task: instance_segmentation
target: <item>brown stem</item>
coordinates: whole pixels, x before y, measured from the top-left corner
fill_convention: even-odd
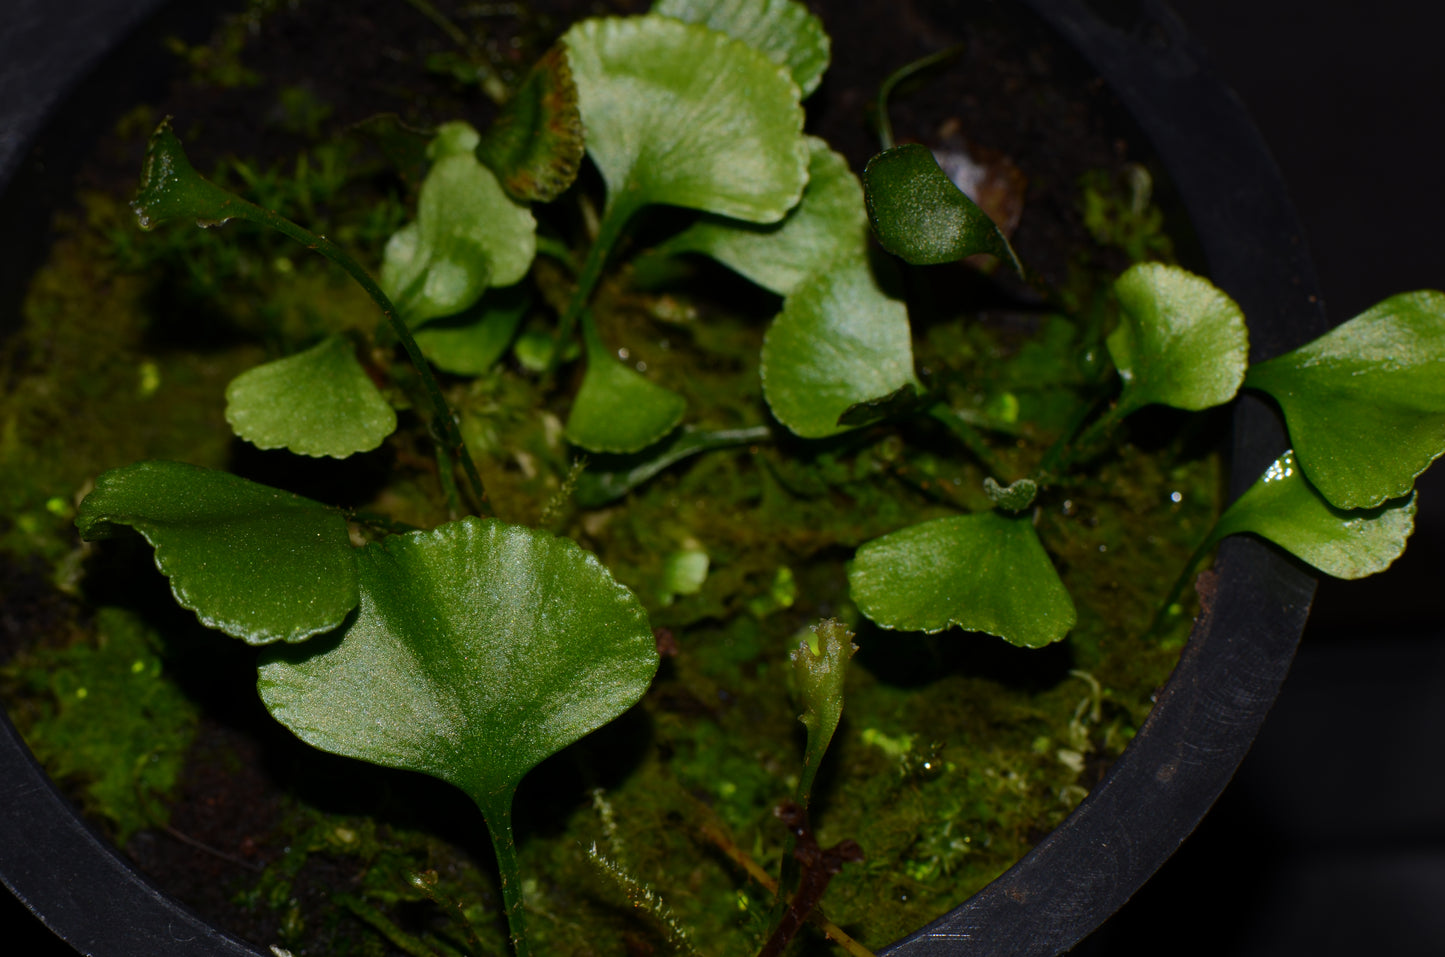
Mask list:
[[[759,952],[759,957],[778,957],[816,908],[833,876],[839,873],[846,862],[862,861],[863,855],[858,843],[847,839],[829,849],[820,848],[809,827],[806,811],[794,802],[786,800],[775,809],[775,813],[785,824],[796,840],[793,854],[800,864],[802,870],[797,890],[772,935]]]

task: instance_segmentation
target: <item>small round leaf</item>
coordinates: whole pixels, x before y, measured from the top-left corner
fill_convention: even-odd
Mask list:
[[[528,208],[511,200],[492,172],[479,162],[469,148],[460,152],[452,145],[465,133],[471,134],[461,141],[475,145],[477,134],[463,123],[445,124],[431,150],[437,157],[421,188],[416,220],[400,229],[386,244],[380,275],[381,285],[409,325],[416,326],[428,320],[461,312],[476,302],[488,286],[510,286],[526,275],[535,255],[536,222]]]
[[[489,290],[474,307],[461,314],[431,322],[414,333],[415,340],[428,360],[438,368],[457,375],[476,376],[491,368],[510,346],[529,305],[529,297],[520,285],[498,290]]]
[[[593,452],[626,453],[636,452],[662,439],[680,423],[686,411],[686,401],[681,395],[653,382],[613,358],[597,338],[589,322],[583,326],[587,337],[587,368],[564,429],[567,439],[575,445]]]
[[[1039,540],[1030,517],[1006,517],[993,511],[922,522],[861,545],[848,570],[850,594],[862,612],[883,627],[936,633],[951,626],[991,634],[1022,647],[1040,647],[1062,639],[1077,621],[1074,604]]]
[[[630,212],[648,204],[666,204],[707,211],[755,222],[777,222],[798,202],[807,178],[808,149],[803,136],[799,90],[786,71],[746,43],[705,27],[654,14],[640,17],[592,19],[575,24],[564,37],[578,91],[587,149],[607,184],[608,206]]]
[[[304,352],[255,367],[233,379],[226,390],[226,418],[237,435],[263,449],[286,448],[301,455],[342,458],[377,448],[397,427],[397,416],[360,364],[351,345],[344,337],[331,337]]]
[[[1105,343],[1124,383],[1118,406],[1126,412],[1154,403],[1195,411],[1229,402],[1239,390],[1248,362],[1248,335],[1242,310],[1225,294],[1203,278],[1180,268],[1157,263],[1142,263],[1127,269],[1114,284],[1122,312],[1121,322]]]
[[[763,393],[774,415],[793,432],[807,438],[827,437],[849,429],[838,420],[852,408],[909,387],[920,388],[914,375],[910,330],[906,306],[880,289],[865,257],[847,257],[815,275],[792,293],[766,335],[761,356]]]

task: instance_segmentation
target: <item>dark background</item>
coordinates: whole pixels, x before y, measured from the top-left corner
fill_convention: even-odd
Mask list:
[[[1210,956],[1445,955],[1445,626],[1445,473],[1422,481],[1417,533],[1406,556],[1384,577],[1351,583],[1324,582],[1293,672],[1251,755],[1211,815],[1164,869],[1117,917],[1077,949],[1076,954]],[[1396,291],[1445,287],[1445,5],[1424,0],[1173,0],[1172,5],[1251,112],[1279,162],[1309,237],[1331,321],[1340,322]],[[0,950],[42,957],[73,953],[52,939],[27,940],[35,922],[6,894],[0,893]]]
[[[1323,581],[1293,670],[1248,759],[1209,817],[1163,870],[1112,922],[1076,950],[1079,955],[1214,955],[1218,957],[1445,954],[1445,640],[1445,473],[1438,469],[1421,480],[1417,531],[1405,556],[1383,577],[1356,582]],[[1247,106],[1278,161],[1308,236],[1331,323],[1339,323],[1395,292],[1445,286],[1445,48],[1445,4],[1417,0],[1170,0],[1221,76]]]

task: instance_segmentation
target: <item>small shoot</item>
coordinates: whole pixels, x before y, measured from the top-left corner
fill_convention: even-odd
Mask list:
[[[1007,486],[1002,486],[991,476],[984,479],[983,484],[985,492],[996,508],[1009,513],[1020,513],[1030,508],[1035,500],[1038,490],[1038,485],[1034,480],[1027,478],[1018,479]]]
[[[911,335],[906,306],[883,291],[874,277],[869,261],[863,257],[848,257],[815,274],[788,297],[765,337],[761,355],[761,371],[764,395],[774,415],[793,432],[805,438],[821,438],[847,431],[851,426],[839,421],[857,405],[895,394],[906,387],[923,391],[914,374]]]
[[[1115,420],[1149,404],[1161,404],[1195,412],[1231,401],[1240,388],[1248,362],[1248,336],[1244,316],[1236,303],[1207,280],[1182,269],[1158,263],[1142,263],[1128,268],[1113,285],[1122,311],[1120,323],[1105,341],[1124,385],[1113,414]]]
[[[785,296],[843,255],[864,255],[867,248],[867,223],[861,184],[848,167],[847,161],[816,137],[808,137],[810,156],[808,184],[797,207],[778,224],[751,224],[719,216],[707,216],[658,247],[656,254],[673,255],[689,252],[705,254],[762,287]]]
[[[259,692],[268,710],[303,740],[323,750],[435,776],[464,790],[484,815],[498,859],[504,903],[516,955],[527,957],[522,887],[511,828],[512,797],[519,782],[538,763],[628,710],[643,696],[659,664],[648,615],[632,593],[616,582],[595,557],[568,540],[526,528],[469,518],[425,532],[392,537],[358,551],[361,609],[333,639],[268,654],[260,665]]]
[[[812,836],[809,817],[812,790],[819,767],[841,719],[848,662],[858,649],[852,640],[854,635],[842,621],[824,618],[790,654],[789,687],[795,705],[800,708],[799,720],[807,730],[804,761],[793,800],[779,810],[788,826],[774,911],[774,947],[793,935],[818,901],[804,896],[808,865],[820,864],[817,845]],[[823,878],[824,887],[836,868]]]
[[[564,46],[558,43],[537,62],[489,129],[482,134],[476,149],[477,157],[495,173],[510,196],[520,203],[550,202],[562,194],[576,179],[585,150],[577,92]]]
[[[1296,456],[1313,486],[1337,509],[1370,508],[1410,493],[1416,477],[1445,451],[1445,292],[1421,291],[1393,296],[1295,351],[1249,368],[1245,386],[1269,393],[1282,408]]]
[[[914,266],[953,262],[979,253],[993,254],[1023,276],[1024,268],[1005,236],[987,214],[952,182],[928,149],[918,144],[904,144],[875,155],[866,166],[863,178],[868,216],[876,236],[885,249]]]
[[[796,803],[806,813],[810,804],[813,781],[842,715],[844,686],[848,662],[857,649],[852,640],[854,636],[844,623],[834,619],[826,619],[813,627],[811,635],[791,652],[790,688],[794,701],[801,709],[799,720],[807,730],[804,764],[796,792]]]
[[[480,138],[474,129],[463,122],[444,124],[428,151],[434,162],[421,187],[416,220],[396,232],[386,244],[380,275],[381,285],[411,327],[460,312],[475,304],[489,286],[511,286],[523,278],[530,267],[536,251],[536,223],[530,211],[507,196],[493,173],[479,162],[473,152]]]
[[[1207,547],[1232,534],[1253,533],[1272,542],[1319,570],[1338,579],[1358,579],[1383,571],[1403,553],[1413,528],[1417,497],[1413,495],[1372,508],[1349,510],[1334,507],[1316,490],[1298,464],[1294,453],[1287,453],[1270,465],[1261,478],[1223,513],[1211,535]]]
[[[145,461],[103,473],[80,506],[75,524],[86,541],[112,537],[120,525],[136,529],[155,549],[156,567],[169,578],[177,603],[196,613],[201,622],[254,645],[281,641],[296,642],[339,626],[359,601],[357,561],[343,514],[320,503],[226,473],[169,461]]]
[[[830,62],[831,42],[821,21],[797,0],[657,0],[650,12],[693,23],[699,23],[748,43],[779,65],[786,67],[805,98],[817,88]]]
[[[953,626],[994,635],[1020,647],[1039,648],[1062,639],[1077,622],[1075,605],[1043,547],[1029,516],[1009,517],[992,511],[925,521],[863,544],[847,567],[851,597],[864,614],[884,628],[936,633]]]
[[[227,387],[225,415],[235,434],[262,449],[286,448],[300,455],[341,458],[377,448],[397,427],[396,414],[356,358],[356,351],[344,337],[334,336],[303,352],[258,366],[238,375]]]

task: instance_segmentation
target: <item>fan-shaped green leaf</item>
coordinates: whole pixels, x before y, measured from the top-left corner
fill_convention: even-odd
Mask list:
[[[1023,267],[1002,232],[984,212],[950,180],[926,146],[907,144],[881,152],[868,161],[863,178],[868,214],[875,233],[883,247],[914,266],[952,262],[979,253],[993,254],[1023,275]]]
[[[1047,555],[1028,516],[1008,517],[992,512],[925,521],[861,545],[848,570],[850,594],[862,612],[882,627],[935,633],[952,626],[998,636],[1015,645],[1038,648],[1063,638],[1076,622],[1075,606]]]
[[[829,149],[824,141],[809,136],[810,159],[808,184],[799,203],[781,223],[764,225],[747,223],[709,214],[658,248],[660,254],[695,252],[708,255],[761,286],[784,296],[791,292],[806,279],[844,255],[861,256],[867,248],[867,223],[861,186],[843,157]]]
[[[1107,346],[1124,383],[1118,406],[1123,413],[1154,403],[1195,411],[1229,402],[1240,388],[1248,361],[1248,337],[1243,313],[1233,300],[1203,278],[1176,267],[1155,263],[1142,263],[1127,269],[1114,284],[1122,312],[1120,324],[1107,339]]]
[[[352,346],[344,337],[331,337],[303,352],[253,368],[233,379],[226,390],[226,418],[237,435],[263,449],[287,448],[299,454],[340,458],[377,448],[397,427],[396,414],[359,363]]]
[[[1232,534],[1251,532],[1269,540],[1326,574],[1345,579],[1362,578],[1384,570],[1403,552],[1413,528],[1416,506],[1415,495],[1371,509],[1343,510],[1333,506],[1314,488],[1298,466],[1292,453],[1286,453],[1222,515],[1212,536],[1216,540]]]
[[[509,194],[521,202],[550,202],[567,189],[577,176],[584,150],[583,130],[577,105],[577,93],[564,48],[557,44],[539,60],[492,125],[483,135],[477,149],[478,157],[498,175]]]
[[[1445,451],[1445,292],[1422,291],[1393,296],[1299,349],[1248,369],[1245,386],[1269,392],[1282,407],[1297,457],[1312,483],[1332,504],[1342,508],[1370,507],[1409,493],[1418,474]]]
[[[536,223],[528,209],[509,198],[491,171],[480,163],[472,151],[478,143],[477,133],[464,123],[444,124],[430,150],[435,160],[420,190],[417,219],[396,232],[387,243],[380,274],[381,286],[410,325],[416,326],[429,319],[455,314],[474,304],[488,286],[508,286],[520,280],[530,267],[536,251]]]
[[[848,257],[821,271],[787,297],[783,308],[766,335],[760,359],[764,396],[777,419],[801,437],[820,438],[848,430],[838,420],[855,405],[895,393],[906,385],[920,388],[914,375],[910,331],[906,307],[879,288],[866,257]]]
[[[587,149],[607,184],[608,215],[625,219],[641,206],[657,203],[693,208],[755,222],[777,222],[797,203],[807,179],[808,148],[801,134],[803,116],[797,87],[785,71],[753,48],[716,30],[650,14],[642,17],[593,19],[575,24],[564,37],[578,91]]]
[[[646,613],[633,594],[613,579],[595,557],[567,539],[523,527],[469,518],[430,531],[392,537],[358,552],[361,592],[360,612],[335,639],[269,654],[260,667],[259,691],[268,710],[300,738],[321,749],[383,765],[421,771],[458,785],[489,813],[536,764],[626,711],[644,694],[657,668],[658,656]]]
[[[133,527],[155,548],[156,565],[169,579],[178,604],[195,612],[202,623],[253,644],[300,640],[338,626],[359,601],[356,561],[344,516],[320,503],[226,473],[174,462],[147,461],[103,473],[79,508],[76,523],[83,539],[109,538],[119,525]]]
[[[152,229],[162,221],[182,217],[194,218],[199,226],[216,226],[235,216],[250,213],[250,204],[204,179],[195,171],[171,126],[170,117],[166,117],[149,138],[140,187],[131,206],[142,229]]]
[[[820,20],[795,0],[657,0],[652,9],[653,13],[707,26],[735,37],[760,50],[774,62],[787,67],[805,97],[815,90],[828,66],[830,55],[830,40]]]
[[[491,368],[506,351],[529,307],[529,298],[521,284],[505,288],[489,290],[476,305],[462,314],[433,321],[414,333],[415,340],[429,361],[438,368],[457,375],[475,376]]]
[[[660,440],[680,423],[686,410],[686,400],[678,394],[653,382],[614,359],[600,341],[590,321],[583,324],[586,341],[587,369],[566,423],[565,434],[570,442],[590,451],[616,453],[636,452]]]

